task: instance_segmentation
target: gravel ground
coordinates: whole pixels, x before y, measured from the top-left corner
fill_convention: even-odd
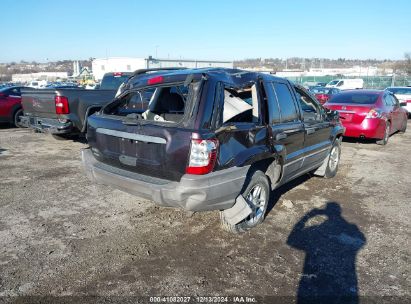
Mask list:
[[[153,203],[104,186],[95,185],[88,181],[82,171],[79,151],[88,145],[81,141],[58,141],[47,135],[34,133],[24,129],[10,129],[3,125],[0,130],[0,298],[4,301],[33,300],[35,296],[65,296],[69,297],[99,296],[109,298],[141,296],[279,296],[292,300],[305,295],[338,294],[348,296],[354,304],[358,296],[365,301],[387,299],[394,302],[411,300],[410,222],[411,212],[410,186],[411,170],[408,154],[411,146],[411,132],[393,135],[386,147],[370,142],[343,141],[342,160],[337,178],[326,180],[306,175],[272,193],[272,207],[262,225],[244,234],[234,235],[220,229],[217,212],[190,214],[180,210],[155,207]]]

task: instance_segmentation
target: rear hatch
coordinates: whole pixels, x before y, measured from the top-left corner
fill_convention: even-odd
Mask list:
[[[57,118],[55,107],[55,101],[56,91],[53,89],[23,89],[22,92],[22,105],[25,115],[47,118]]]
[[[375,108],[376,103],[381,93],[378,91],[354,90],[332,95],[332,97],[324,106],[329,109],[338,111],[340,114],[341,122],[344,124],[350,123],[353,124],[361,124],[371,110]]]
[[[105,107],[102,112],[91,116],[88,121],[88,130],[87,137],[94,156],[104,164],[149,176],[178,181],[185,172],[190,150],[194,119],[194,108],[197,104],[200,81],[186,86],[182,83],[166,84],[154,86],[147,86],[139,90],[125,91],[116,100]],[[163,82],[164,78],[158,78],[158,82]],[[148,99],[151,104],[147,109]],[[146,108],[142,111],[141,109],[145,104]]]
[[[373,105],[362,105],[340,104],[332,104],[328,103],[324,105],[326,106],[325,107],[331,110],[335,110],[339,112],[340,118],[342,123],[344,123],[361,124],[367,115],[373,107]]]

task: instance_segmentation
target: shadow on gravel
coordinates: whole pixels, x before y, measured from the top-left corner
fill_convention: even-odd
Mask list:
[[[270,199],[269,203],[267,207],[266,215],[268,215],[274,207],[279,200],[282,195],[294,188],[302,184],[308,180],[313,177],[312,175],[307,173],[291,181],[290,181],[276,189],[270,193]]]
[[[3,153],[4,152],[8,150],[0,148],[0,157]]]
[[[376,140],[374,139],[365,139],[355,138],[347,137],[343,137],[343,142],[351,143],[368,144],[376,144]]]
[[[346,221],[341,214],[341,208],[339,204],[334,202],[329,202],[325,209],[313,209],[300,219],[294,227],[287,240],[287,244],[294,248],[305,252],[305,259],[303,271],[301,275],[297,296],[297,303],[358,303],[358,287],[356,271],[356,257],[357,253],[366,243],[366,239],[364,235],[357,226]]]
[[[87,143],[87,140],[84,135],[76,135],[78,134],[72,135],[53,135],[45,134],[43,135],[53,137],[54,140],[62,142],[72,141],[73,142],[77,142],[85,144]]]
[[[16,128],[11,125],[12,124],[6,123],[0,123],[0,129],[9,129]]]

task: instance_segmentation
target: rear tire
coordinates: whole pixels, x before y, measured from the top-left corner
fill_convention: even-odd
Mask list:
[[[341,152],[341,144],[339,139],[337,138],[334,142],[334,143],[331,149],[327,165],[324,176],[324,178],[333,178],[337,174],[340,160]]]
[[[225,219],[224,214],[221,210],[220,212],[220,217],[222,228],[230,232],[235,233],[240,233],[245,232],[263,222],[265,215],[268,206],[270,194],[270,186],[269,181],[267,177],[263,172],[258,170],[254,172],[251,176],[247,178],[246,183],[246,187],[241,193],[251,208],[252,212],[247,218],[238,223],[234,225],[229,224]]]
[[[23,110],[23,109],[19,108],[21,109],[19,109],[14,113],[13,120],[13,126],[18,127],[16,128],[20,128],[24,127],[20,124],[20,117],[24,115]]]
[[[375,142],[379,145],[386,145],[388,143],[390,132],[390,122],[388,121],[387,120],[385,129],[384,133],[384,137],[380,140],[378,140]]]

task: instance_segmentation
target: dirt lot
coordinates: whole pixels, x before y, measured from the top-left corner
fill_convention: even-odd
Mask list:
[[[221,230],[217,212],[189,214],[179,210],[159,208],[149,202],[110,188],[90,183],[82,172],[79,153],[87,144],[80,141],[57,141],[48,135],[32,133],[28,130],[0,127],[0,299],[13,300],[15,296],[131,296],[187,295],[226,296],[288,296],[289,300],[305,294],[313,295],[327,291],[352,296],[355,303],[356,296],[381,300],[383,296],[394,296],[395,302],[411,297],[411,257],[410,234],[411,202],[410,193],[411,168],[410,164],[411,120],[408,125],[409,133],[392,135],[388,145],[383,147],[367,142],[344,141],[342,160],[338,176],[330,181],[306,175],[273,193],[273,206],[263,225],[245,234],[233,235]]]

